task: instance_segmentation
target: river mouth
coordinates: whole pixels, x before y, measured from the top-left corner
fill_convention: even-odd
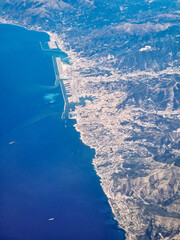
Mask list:
[[[27,30],[10,25],[0,25],[0,30],[3,36],[0,40],[0,52],[1,56],[0,73],[1,77],[0,86],[0,111],[3,113],[1,119],[0,154],[1,167],[0,172],[1,180],[0,197],[0,240],[34,240],[38,239],[49,240],[77,240],[109,240],[124,239],[124,233],[118,229],[117,224],[114,220],[107,199],[102,190],[97,176],[91,163],[95,152],[82,143],[79,135],[73,127],[74,120],[61,120],[64,104],[62,95],[59,87],[54,88],[55,77],[51,57],[42,52],[39,41],[46,42],[50,39],[47,34]]]

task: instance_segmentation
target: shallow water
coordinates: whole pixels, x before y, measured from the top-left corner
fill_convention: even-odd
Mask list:
[[[55,77],[51,57],[44,53],[41,49],[39,42],[47,42],[50,37],[46,34],[27,30],[10,25],[0,25],[1,36],[0,41],[0,109],[1,114],[0,137],[0,240],[7,240],[89,240],[119,240],[124,239],[124,232],[117,228],[117,224],[114,220],[107,199],[100,186],[99,180],[91,163],[95,152],[83,144],[73,126],[74,122],[70,120],[65,121],[60,119],[63,109],[63,99],[59,88],[54,88]]]

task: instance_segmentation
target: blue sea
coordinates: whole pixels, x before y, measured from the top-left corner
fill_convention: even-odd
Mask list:
[[[49,42],[49,36],[45,33],[41,33],[10,25],[0,24],[0,134],[0,240],[125,240],[124,231],[118,228],[117,223],[114,219],[107,199],[100,186],[100,182],[91,164],[94,155],[94,151],[82,143],[79,135],[73,127],[74,121],[61,119],[64,103],[59,87],[54,87],[55,78],[52,60],[40,47],[40,42]]]

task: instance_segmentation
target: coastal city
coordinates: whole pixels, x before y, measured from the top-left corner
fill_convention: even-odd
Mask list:
[[[78,103],[74,110],[70,110],[69,116],[77,122],[74,126],[80,132],[81,140],[87,145],[96,150],[96,154],[93,163],[95,169],[101,181],[101,185],[109,200],[111,207],[116,219],[121,227],[126,230],[128,239],[140,239],[147,234],[147,229],[154,228],[152,235],[157,236],[157,232],[160,238],[172,232],[178,232],[179,224],[179,213],[177,210],[179,205],[178,194],[178,182],[176,180],[180,174],[177,160],[179,155],[178,145],[180,130],[178,127],[179,117],[179,111],[173,109],[174,96],[179,86],[178,82],[173,79],[170,85],[166,78],[166,74],[179,75],[179,68],[169,68],[163,71],[155,72],[134,72],[130,74],[123,74],[119,72],[109,74],[111,76],[94,74],[93,68],[97,67],[97,63],[87,61],[83,58],[79,58],[74,52],[67,52],[73,64],[69,65],[61,62],[61,70],[60,75],[64,83],[68,83],[71,87],[68,91],[69,96],[68,99],[69,103]],[[59,39],[57,35],[52,34],[49,46],[53,48],[56,41],[61,50],[66,50],[62,43]],[[158,95],[164,90],[168,105],[164,107],[162,102],[157,103]],[[89,96],[94,100],[85,100],[85,104],[83,107],[78,100]],[[102,69],[101,72],[110,71],[108,68]],[[178,218],[171,218],[175,214]],[[161,84],[163,78],[163,90]]]
[[[42,112],[43,119],[56,118],[64,127],[62,131],[62,139],[69,137],[67,133],[69,120],[72,124],[75,132],[72,137],[74,145],[80,139],[84,146],[95,152],[91,160],[94,173],[99,181],[98,185],[107,199],[107,203],[113,216],[113,231],[115,222],[118,226],[118,230],[123,231],[127,240],[180,240],[180,190],[179,186],[180,172],[179,165],[180,153],[180,113],[179,108],[180,98],[179,35],[180,1],[140,0],[125,1],[113,0],[60,0],[16,1],[2,0],[0,4],[0,23],[5,24],[10,24],[22,27],[33,32],[48,34],[49,41],[39,41],[35,47],[39,47],[44,59],[48,56],[51,62],[51,67],[54,71],[54,76],[46,74],[53,83],[41,86],[41,92],[47,90],[40,101],[34,105],[40,106],[41,100],[51,110]],[[74,202],[81,208],[77,203],[84,189],[81,184],[75,192],[73,187],[67,188],[70,192],[66,201],[71,207]],[[57,188],[70,183],[75,187],[73,177],[67,174],[60,184],[56,181]],[[69,238],[65,236],[63,240],[95,240],[89,234],[88,239],[74,235]],[[104,236],[96,240],[118,240],[113,235],[104,234],[107,226],[102,229]],[[71,159],[74,167],[74,152],[67,151],[70,156],[58,159],[58,164],[63,159]],[[57,100],[62,94],[63,110],[57,107]],[[57,218],[49,215],[46,222],[55,224]],[[67,171],[66,160],[63,167],[53,172]],[[13,146],[16,140],[10,139],[8,146]],[[79,226],[77,233],[81,234],[84,229]],[[68,148],[65,142],[61,141],[64,149]],[[72,201],[71,196],[75,193],[76,200]],[[83,155],[86,162],[89,153]],[[79,138],[75,140],[75,134],[79,134]],[[44,148],[49,149],[51,142]],[[50,161],[57,155],[51,155]],[[91,199],[87,193],[85,199]],[[36,127],[35,136],[39,135]],[[70,166],[70,173],[75,172]],[[22,44],[27,45],[26,38]],[[61,231],[58,224],[57,232]],[[51,180],[51,175],[46,178]],[[53,142],[59,142],[58,138]],[[41,80],[45,79],[44,74]],[[77,152],[82,150],[77,148]],[[55,240],[60,238],[51,238]],[[78,218],[74,219],[75,223]],[[68,230],[68,234],[72,232]]]

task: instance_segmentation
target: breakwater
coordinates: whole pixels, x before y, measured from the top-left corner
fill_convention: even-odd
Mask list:
[[[69,104],[67,96],[65,87],[63,81],[64,80],[60,77],[60,73],[61,75],[63,71],[61,63],[61,58],[67,58],[66,54],[59,49],[57,43],[56,44],[57,48],[55,49],[51,49],[49,48],[47,43],[44,43],[40,42],[41,48],[43,51],[52,56],[52,60],[54,69],[55,77],[55,87],[57,87],[60,85],[61,90],[64,102],[64,107],[63,112],[61,116],[61,119],[65,119],[68,117],[69,107],[70,109]],[[58,64],[57,66],[57,62],[58,60]],[[58,68],[59,65],[59,70]]]

